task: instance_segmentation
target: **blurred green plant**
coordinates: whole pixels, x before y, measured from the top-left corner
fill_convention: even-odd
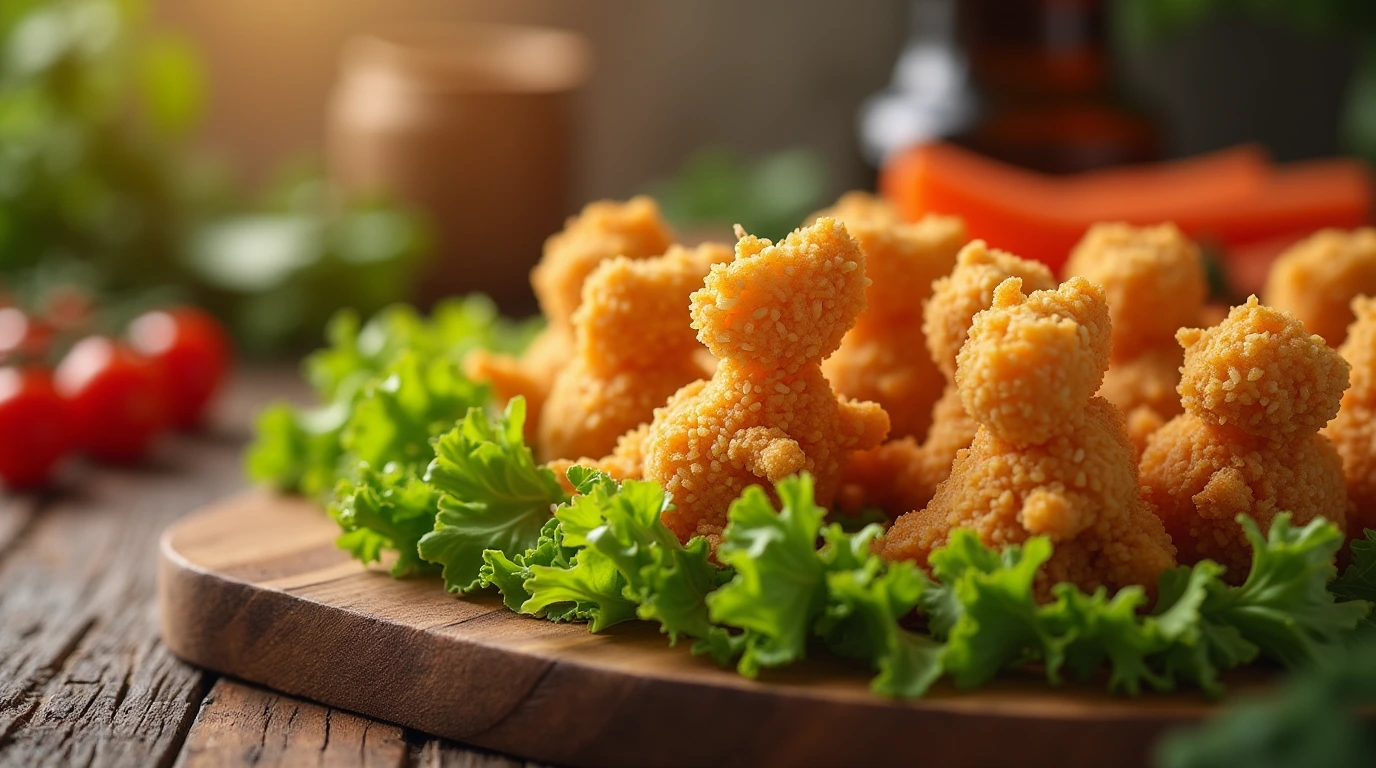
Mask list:
[[[1173,733],[1160,743],[1155,761],[1159,768],[1229,768],[1237,765],[1252,768],[1369,768],[1376,763],[1376,728],[1372,724],[1372,714],[1376,706],[1376,634],[1369,632],[1353,646],[1327,663],[1294,676],[1277,694],[1236,705],[1203,727]]]
[[[722,148],[705,148],[691,155],[674,174],[651,185],[649,193],[657,198],[667,219],[681,229],[710,226],[730,226],[739,222],[750,233],[777,240],[801,224],[807,214],[821,207],[826,181],[825,168],[816,153],[800,147],[765,155],[752,162]]]
[[[1113,7],[1118,39],[1133,45],[1143,45],[1188,28],[1219,15],[1240,15],[1279,23],[1307,34],[1352,40],[1357,45],[1358,59],[1349,84],[1346,103],[1340,126],[1341,138],[1348,150],[1376,163],[1376,3],[1371,0],[1116,0]]]
[[[241,200],[212,160],[191,150],[189,138],[200,119],[205,99],[204,77],[196,50],[179,36],[150,29],[144,0],[3,0],[0,4],[0,282],[23,303],[41,304],[43,291],[73,284],[114,306],[145,303],[149,294],[203,303],[225,318],[248,351],[264,352],[314,343],[333,310],[349,306],[367,315],[404,296],[424,242],[422,227],[410,214],[381,202],[340,201],[331,195],[320,173],[291,172],[259,202]]]

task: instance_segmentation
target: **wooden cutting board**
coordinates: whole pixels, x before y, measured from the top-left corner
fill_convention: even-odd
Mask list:
[[[1101,684],[1052,688],[1038,675],[1012,676],[979,691],[962,692],[940,685],[923,700],[898,702],[868,692],[869,670],[819,651],[805,662],[750,681],[668,642],[648,623],[630,622],[593,636],[582,625],[554,624],[508,612],[496,596],[452,597],[435,578],[397,580],[350,560],[332,545],[338,529],[318,507],[301,500],[251,491],[184,518],[165,531],[160,544],[159,587],[163,638],[174,653],[195,664],[312,700],[453,739],[536,760],[575,765],[927,765],[1114,766],[1147,764],[1157,737],[1172,726],[1200,720],[1217,706],[1199,693],[1153,694],[1134,699],[1107,694]],[[1229,681],[1234,694],[1267,683],[1259,678]]]

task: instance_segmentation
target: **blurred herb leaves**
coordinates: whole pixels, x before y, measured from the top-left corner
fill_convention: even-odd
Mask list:
[[[652,185],[649,191],[658,201],[667,219],[681,229],[712,226],[728,228],[739,222],[751,234],[778,240],[800,225],[807,214],[821,207],[826,188],[826,176],[822,161],[815,152],[802,148],[785,149],[748,161],[725,149],[709,147],[692,154],[673,175]]]
[[[381,201],[339,201],[318,171],[292,167],[259,199],[245,199],[210,158],[192,149],[190,139],[205,106],[205,77],[195,48],[180,36],[151,29],[143,0],[5,0],[0,5],[0,284],[21,303],[41,306],[46,291],[75,285],[113,306],[144,303],[148,295],[203,304],[225,319],[248,352],[264,353],[315,344],[328,317],[339,307],[351,307],[366,315],[405,296],[425,242],[424,229],[414,215]]]

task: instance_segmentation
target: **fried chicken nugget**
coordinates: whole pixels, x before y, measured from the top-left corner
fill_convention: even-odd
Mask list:
[[[643,458],[643,477],[661,483],[672,495],[675,508],[664,514],[664,521],[683,541],[697,534],[717,537],[725,524],[728,506],[748,484],[767,485],[804,470],[815,476],[817,503],[830,506],[848,452],[878,446],[889,429],[888,417],[877,403],[852,401],[836,395],[821,372],[821,361],[836,349],[865,306],[865,257],[842,223],[821,217],[812,226],[795,231],[778,244],[739,232],[735,261],[713,266],[702,288],[691,295],[691,314],[698,337],[720,361],[711,379],[685,386],[656,414],[641,442],[624,441],[606,462],[623,462],[638,451]]]
[[[1095,224],[1073,250],[1065,267],[1065,277],[1080,275],[1105,288],[1113,327],[1112,361],[1099,394],[1129,415],[1129,433],[1140,454],[1151,431],[1182,410],[1176,390],[1183,354],[1175,339],[1176,330],[1199,323],[1207,294],[1205,274],[1198,246],[1170,223],[1141,228],[1119,223]]]
[[[1338,415],[1322,432],[1334,445],[1342,459],[1350,503],[1347,523],[1350,534],[1356,537],[1366,528],[1376,529],[1376,297],[1358,297],[1351,303],[1356,320],[1349,328],[1346,338],[1339,350],[1352,367],[1350,389],[1344,394]]]
[[[1184,350],[1184,365],[1179,389],[1184,410],[1149,438],[1139,464],[1144,496],[1154,505],[1178,549],[1181,562],[1188,565],[1208,557],[1227,567],[1227,580],[1239,584],[1248,574],[1252,550],[1235,518],[1240,512],[1250,515],[1264,532],[1278,512],[1288,511],[1298,526],[1322,515],[1341,527],[1345,524],[1347,502],[1342,463],[1335,447],[1318,431],[1338,413],[1340,400],[1348,386],[1349,364],[1318,335],[1310,334],[1293,314],[1262,305],[1252,296],[1245,305],[1234,307],[1224,321],[1211,329],[1181,329],[1176,336]]]
[[[1038,575],[1036,588],[1039,599],[1048,599],[1052,585],[1067,580],[1087,590],[1139,584],[1151,589],[1160,573],[1175,564],[1174,550],[1162,524],[1139,495],[1136,463],[1120,412],[1096,393],[1109,362],[1111,323],[1103,290],[1078,276],[1055,289],[1022,294],[1022,279],[1010,277],[996,289],[991,308],[978,314],[958,358],[956,384],[967,413],[980,425],[972,445],[959,453],[951,472],[927,507],[901,516],[880,541],[880,552],[891,560],[911,560],[925,567],[931,550],[943,545],[954,528],[973,529],[988,546],[1021,543],[1034,534],[1046,536],[1056,545],[1053,556]]]
[[[472,379],[490,383],[499,402],[518,395],[526,396],[530,416],[524,429],[528,440],[536,439],[543,404],[558,372],[574,357],[573,314],[580,304],[583,280],[604,260],[618,256],[636,259],[663,254],[675,238],[652,198],[641,196],[625,202],[601,201],[588,204],[578,216],[569,219],[564,229],[546,240],[540,263],[531,272],[531,282],[548,325],[519,358],[476,349],[465,358],[464,371]]]
[[[1353,319],[1351,300],[1358,295],[1376,295],[1376,228],[1362,228],[1350,231],[1331,229],[1322,230],[1289,248],[1272,264],[1263,292],[1267,304],[1293,314],[1311,332],[1322,336],[1331,347],[1341,344]]]
[[[837,392],[854,399],[878,402],[890,415],[893,438],[910,437],[924,439],[932,418],[932,408],[944,389],[945,379],[928,354],[923,353],[922,306],[932,291],[932,283],[952,270],[958,252],[968,239],[963,223],[959,218],[930,215],[913,224],[904,224],[888,203],[865,193],[853,192],[845,194],[831,210],[820,213],[842,221],[866,254],[866,271],[871,280],[866,292],[867,306],[836,352],[823,363],[823,371]]]
[[[581,304],[573,316],[576,355],[572,362],[558,374],[543,408],[538,432],[541,454],[547,459],[606,456],[612,452],[620,436],[651,420],[654,410],[686,384],[712,374],[701,365],[698,352],[705,351],[694,332],[688,310],[689,295],[703,285],[703,280],[713,264],[731,260],[735,254],[729,245],[708,242],[692,250],[673,245],[664,256],[636,260],[618,257],[602,263],[584,281]]]
[[[867,506],[877,506],[895,516],[927,505],[940,482],[948,477],[958,451],[970,445],[979,425],[967,415],[955,382],[958,355],[976,315],[991,305],[995,288],[1009,277],[1020,277],[1031,291],[1052,288],[1058,285],[1047,266],[987,247],[983,241],[975,240],[960,250],[954,271],[934,282],[932,295],[924,307],[923,331],[929,355],[946,380],[945,390],[932,409],[932,421],[925,440],[921,444],[909,437],[891,441],[873,450],[853,454],[845,472],[841,507],[852,512]]]

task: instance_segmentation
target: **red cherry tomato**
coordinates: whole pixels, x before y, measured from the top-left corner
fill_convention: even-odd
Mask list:
[[[230,364],[231,350],[227,336],[217,320],[204,311],[191,307],[179,307],[150,312],[135,319],[129,328],[128,336],[131,347],[158,364],[163,373],[169,425],[179,429],[192,429],[201,423],[207,407],[222,383]]]
[[[162,377],[156,364],[110,338],[93,335],[77,343],[68,353],[55,372],[55,383],[58,393],[67,399],[69,416],[78,446],[97,459],[119,463],[132,462],[143,455],[164,424],[164,396],[162,392]]]
[[[0,368],[0,481],[10,488],[23,489],[39,487],[47,483],[55,466],[71,450],[71,437],[66,404],[54,389],[51,375],[44,369],[35,367],[21,368],[12,366]]]
[[[29,362],[42,359],[48,353],[54,333],[50,326],[15,307],[2,307],[0,311],[0,363]]]

